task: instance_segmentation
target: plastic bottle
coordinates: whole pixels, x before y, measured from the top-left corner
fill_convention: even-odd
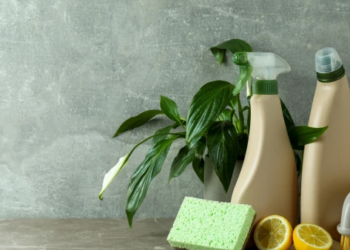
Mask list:
[[[244,55],[247,55],[248,62],[253,67],[252,76],[256,79],[253,85],[253,95],[251,99],[251,121],[250,132],[247,150],[243,166],[239,177],[233,192],[231,202],[237,204],[248,204],[252,206],[256,212],[256,217],[253,225],[253,229],[260,220],[267,216],[276,214],[284,217],[290,221],[293,227],[297,224],[298,201],[298,188],[296,164],[293,150],[291,146],[284,121],[280,99],[278,95],[278,84],[276,79],[279,74],[289,72],[291,68],[287,62],[276,54],[270,53],[261,53],[253,52],[249,53],[241,52],[234,55],[234,63],[244,60]]]
[[[337,231],[337,226],[340,222],[343,203],[344,199],[350,191],[350,97],[348,81],[341,60],[339,56],[334,48],[323,48],[315,54],[317,77],[318,81],[310,115],[309,126],[316,127],[320,127],[329,126],[327,131],[315,142],[305,146],[303,165],[301,203],[301,222],[316,224],[326,229],[336,241],[340,241],[340,235]]]

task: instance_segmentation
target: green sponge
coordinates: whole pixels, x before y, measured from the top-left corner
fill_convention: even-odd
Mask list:
[[[246,239],[248,236],[255,214],[255,212],[250,205],[237,205],[229,203],[221,203],[214,201],[210,201],[201,199],[186,197],[183,202],[167,239],[172,247],[184,248],[190,250],[241,250],[244,246]]]

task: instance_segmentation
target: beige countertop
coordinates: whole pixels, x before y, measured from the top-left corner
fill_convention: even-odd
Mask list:
[[[133,230],[129,230],[126,220],[110,219],[19,219],[17,220],[0,220],[0,250],[22,250],[26,249],[55,250],[80,250],[84,249],[93,250],[172,250],[166,239],[173,222],[173,219],[147,219],[135,220]],[[339,249],[339,243],[334,243],[332,249]]]

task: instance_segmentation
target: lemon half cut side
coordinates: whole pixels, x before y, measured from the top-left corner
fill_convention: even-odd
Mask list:
[[[319,226],[312,224],[308,224],[304,223],[306,224],[301,224],[299,225],[295,228],[293,233],[294,245],[297,250],[326,250],[330,249],[333,243],[332,237],[330,235],[326,230]]]
[[[265,218],[259,222],[254,232],[254,240],[257,247],[261,250],[287,250],[291,246],[292,242],[293,229],[289,221],[285,218],[281,216],[277,215],[273,215]]]

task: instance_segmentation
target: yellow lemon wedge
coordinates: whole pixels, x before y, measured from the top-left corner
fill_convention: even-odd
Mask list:
[[[293,230],[291,225],[289,221],[285,218],[281,216],[277,215],[273,215],[265,218],[259,222],[254,232],[254,240],[257,247],[261,250],[286,250],[291,246],[292,242],[292,238]]]
[[[297,226],[294,230],[293,234],[294,246],[297,250],[327,250],[331,248],[332,244],[333,243],[332,238],[328,232],[326,230],[319,226],[312,224],[308,224],[304,223],[306,224],[301,224]]]

